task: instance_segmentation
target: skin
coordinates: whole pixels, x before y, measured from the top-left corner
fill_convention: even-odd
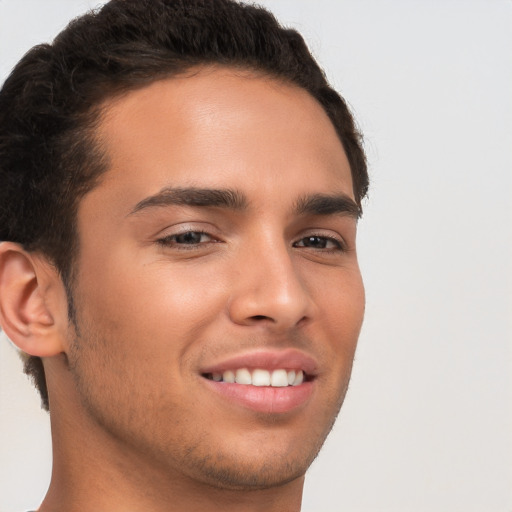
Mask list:
[[[329,214],[297,211],[297,201],[316,194],[354,199],[349,163],[334,128],[319,104],[305,90],[251,73],[212,67],[186,77],[163,80],[107,103],[97,136],[110,160],[110,167],[98,185],[82,199],[77,216],[80,247],[73,293],[76,312],[75,324],[66,322],[65,294],[48,267],[45,271],[56,290],[52,306],[54,353],[44,358],[50,395],[54,458],[52,484],[40,511],[163,511],[176,510],[299,511],[305,473],[329,432],[343,402],[364,311],[364,291],[356,255],[356,217],[348,211]],[[288,412],[277,414],[254,411],[212,393],[200,371],[229,357],[253,350],[281,350],[295,348],[317,361],[310,399]],[[147,199],[170,187],[233,190],[244,200],[244,207],[175,205]]]

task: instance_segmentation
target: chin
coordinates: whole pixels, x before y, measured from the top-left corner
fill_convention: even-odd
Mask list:
[[[318,454],[326,436],[326,432],[318,433],[313,430],[306,439],[302,436],[290,438],[276,436],[269,432],[260,432],[253,436],[247,431],[245,441],[237,445],[235,439],[221,450],[216,452],[206,451],[204,446],[190,452],[187,461],[191,477],[215,488],[241,491],[269,489],[282,486],[299,479],[303,478],[309,467]]]
[[[298,461],[278,462],[275,460],[268,460],[263,463],[259,463],[251,461],[233,461],[233,464],[219,463],[211,465],[211,461],[205,461],[201,468],[201,472],[205,483],[219,489],[223,489],[239,491],[260,490],[269,489],[282,486],[304,477],[306,471],[314,458],[315,457],[311,457],[311,461]]]

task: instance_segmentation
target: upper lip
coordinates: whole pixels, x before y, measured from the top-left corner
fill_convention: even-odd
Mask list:
[[[261,369],[271,370],[278,369],[289,369],[302,370],[311,377],[317,372],[318,365],[315,359],[311,356],[297,349],[271,350],[265,349],[261,349],[234,355],[201,369],[201,373],[205,374],[210,373],[221,373],[227,370],[235,370],[240,368]]]

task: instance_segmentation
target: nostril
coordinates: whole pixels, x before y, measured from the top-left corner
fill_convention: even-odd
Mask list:
[[[270,318],[264,315],[255,315],[251,317],[251,319],[256,320],[269,320]]]

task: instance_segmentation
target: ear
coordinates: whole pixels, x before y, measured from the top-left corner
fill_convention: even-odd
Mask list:
[[[10,242],[1,242],[0,247],[0,324],[11,341],[24,352],[30,355],[42,357],[49,357],[65,351],[65,345],[67,326],[67,303],[65,290],[61,279],[57,271],[43,256],[25,251],[20,245]]]

